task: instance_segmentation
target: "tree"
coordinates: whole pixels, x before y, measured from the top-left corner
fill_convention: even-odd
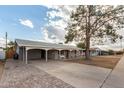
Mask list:
[[[15,42],[11,41],[9,42],[8,43],[9,48],[8,46],[7,51],[10,50],[16,51],[15,50]]]
[[[86,59],[89,59],[90,55],[89,56],[89,52],[91,41],[93,42],[96,41],[102,41],[103,38],[108,38],[112,41],[110,42],[116,42],[120,35],[116,31],[122,28],[123,28],[124,20],[124,6],[108,6],[90,5],[81,5],[76,8],[76,9],[72,11],[70,18],[70,20],[66,29],[68,31],[66,35],[65,34],[65,39],[66,39],[65,43],[67,43],[74,40],[75,41],[85,42],[86,48]]]
[[[79,48],[85,49],[86,48],[85,43],[79,42],[77,45],[78,49]]]
[[[110,49],[108,52],[109,52],[109,55],[113,55],[114,53],[114,51]]]
[[[7,44],[11,47],[12,47],[16,44],[12,41],[11,41]]]

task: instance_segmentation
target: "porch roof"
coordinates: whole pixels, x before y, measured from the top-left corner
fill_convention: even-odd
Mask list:
[[[80,48],[75,47],[77,46],[65,45],[60,44],[48,43],[38,41],[24,40],[20,39],[16,39],[15,42],[16,42],[18,46],[32,47],[46,48],[60,49],[64,49],[67,50],[65,49],[72,50],[70,49],[77,50],[83,50]]]

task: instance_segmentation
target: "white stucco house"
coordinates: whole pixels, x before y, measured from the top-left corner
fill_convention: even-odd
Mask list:
[[[83,56],[81,55],[83,51],[82,49],[78,48],[75,46],[65,45],[61,44],[45,43],[46,42],[33,41],[27,40],[17,39],[15,40],[16,48],[16,52],[19,56],[19,60],[21,60],[25,61],[26,65],[28,62],[28,60],[39,59],[45,59],[47,62],[49,59],[54,60],[66,59],[79,58]]]

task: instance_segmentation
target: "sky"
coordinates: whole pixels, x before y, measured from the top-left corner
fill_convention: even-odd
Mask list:
[[[9,40],[13,40],[14,42],[15,38],[26,39],[38,40],[43,39],[43,34],[41,32],[41,27],[42,27],[46,24],[46,20],[43,20],[46,18],[46,14],[48,10],[48,8],[47,7],[39,6],[0,6],[0,36],[1,38],[5,36],[5,32],[9,33],[8,34],[8,38]]]
[[[61,5],[57,6],[35,5],[10,5],[2,6],[1,4],[0,9],[0,44],[2,47],[5,40],[5,34],[7,31],[8,35],[8,40],[11,41],[11,40],[13,41],[18,38],[19,39],[23,39],[40,41],[56,43],[63,43],[64,41],[64,37],[66,33],[64,29],[66,27],[68,18],[69,18],[70,13],[73,8],[74,10],[74,7],[72,6],[63,6]]]
[[[78,6],[74,5],[53,5],[55,6],[49,5],[0,5],[0,47],[4,47],[5,45],[5,34],[7,31],[8,35],[8,43],[9,41],[13,41],[16,39],[23,39],[30,40],[47,42],[54,43],[64,43],[65,39],[65,34],[67,33],[64,28],[66,27],[72,10],[73,10]],[[120,48],[120,42],[119,42],[115,44],[117,45],[111,45],[111,44],[108,46],[118,46],[118,44]],[[75,45],[75,42],[71,42],[68,44]],[[119,31],[121,32],[119,33],[124,35],[123,31]],[[111,42],[106,42],[106,46],[107,45]],[[124,47],[124,43],[123,41],[123,45]]]

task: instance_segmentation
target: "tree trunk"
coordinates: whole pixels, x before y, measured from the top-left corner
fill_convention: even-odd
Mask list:
[[[90,24],[91,26],[90,21],[90,14],[91,10],[90,12],[91,8],[90,10],[91,7],[90,6],[86,6],[88,7],[88,12],[86,20],[87,24],[86,22],[86,42],[85,40],[86,44],[86,52],[85,56],[86,54],[86,59],[89,59],[90,57],[90,27],[91,29]]]
[[[89,59],[90,57],[90,39],[87,33],[86,40],[86,54],[85,52],[86,59]]]

